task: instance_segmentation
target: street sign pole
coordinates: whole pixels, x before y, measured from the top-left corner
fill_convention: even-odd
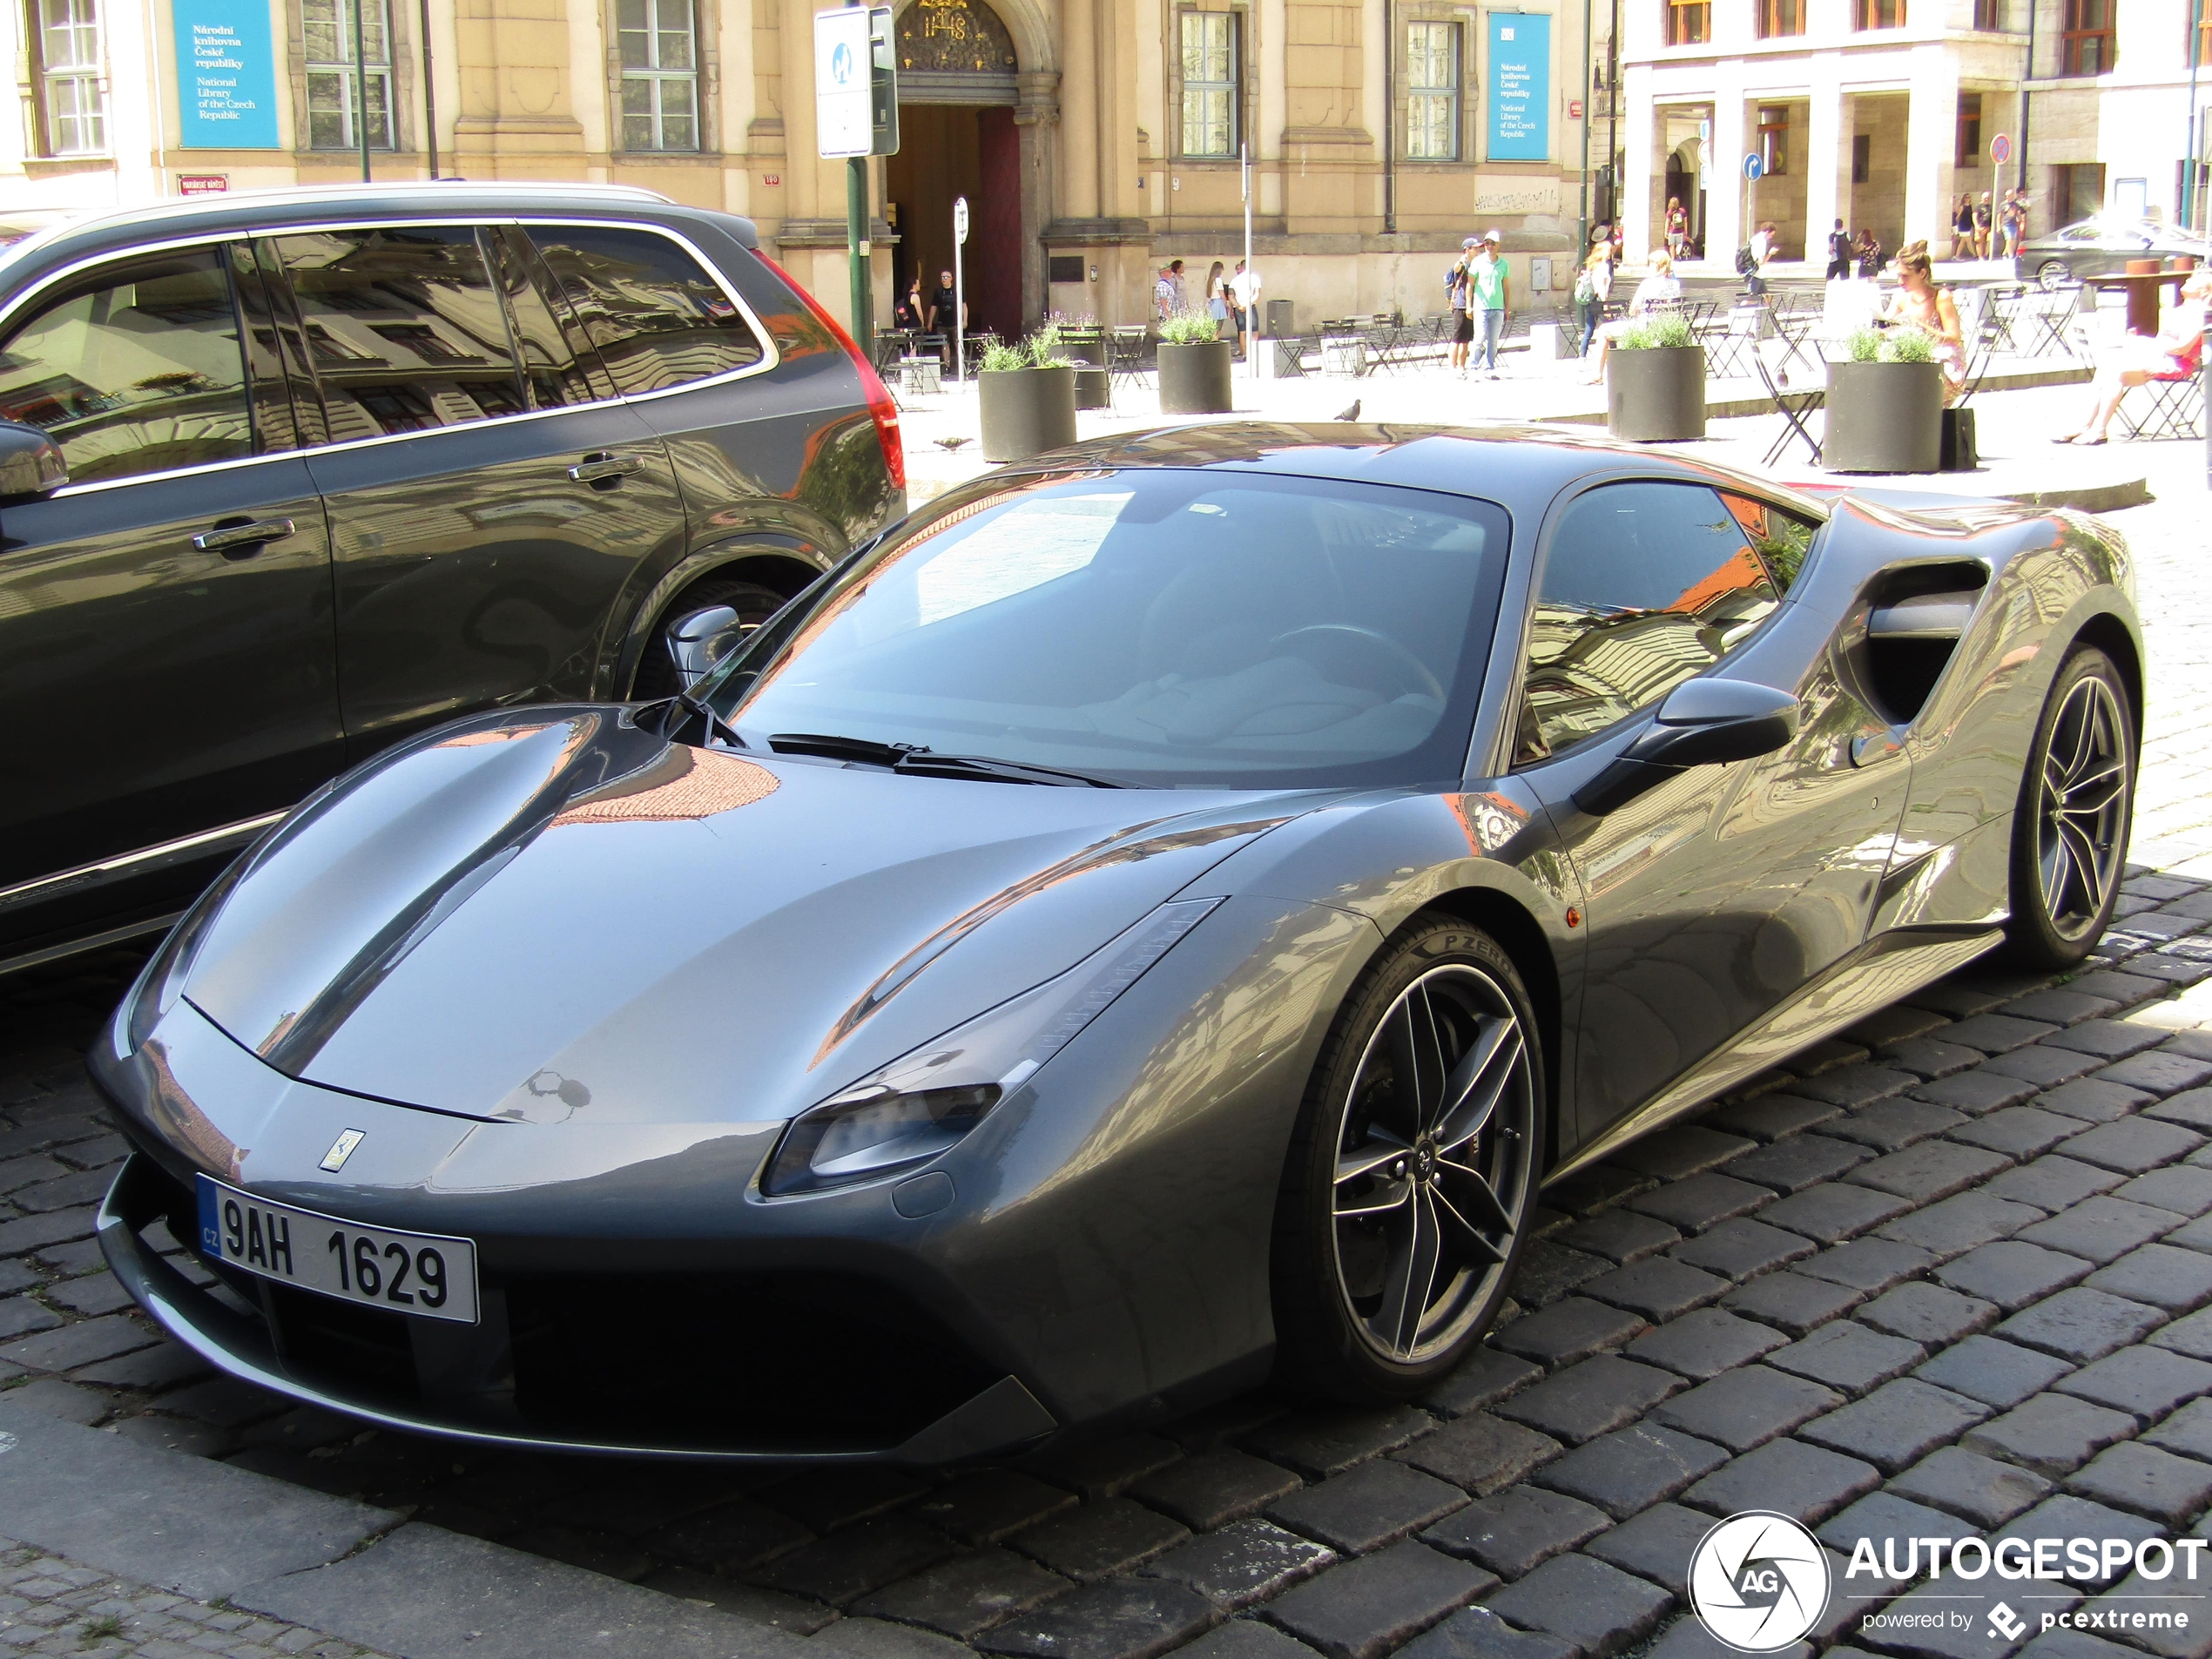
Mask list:
[[[814,15],[817,149],[825,159],[844,158],[847,165],[847,229],[851,336],[866,357],[873,356],[869,233],[869,157],[896,150],[895,84],[887,52],[891,9],[855,4]]]
[[[969,232],[969,208],[966,197],[956,198],[953,210],[954,300],[954,315],[955,351],[954,363],[955,383],[964,381],[964,247]]]
[[[870,194],[867,157],[853,157],[847,159],[847,222],[849,272],[853,338],[864,356],[873,362],[872,321],[871,246],[867,239]]]

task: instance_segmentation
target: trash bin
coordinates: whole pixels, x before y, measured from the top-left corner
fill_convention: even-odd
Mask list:
[[[1265,301],[1264,320],[1264,334],[1271,337],[1282,337],[1295,334],[1297,330],[1294,320],[1295,301],[1289,299],[1270,299]]]

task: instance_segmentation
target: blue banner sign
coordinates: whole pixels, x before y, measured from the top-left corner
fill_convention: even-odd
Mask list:
[[[1550,57],[1551,18],[1548,15],[1493,11],[1487,14],[1489,111],[1487,157],[1490,160],[1549,160]]]
[[[275,149],[280,147],[271,10],[267,0],[172,0],[177,56],[181,146],[189,149]]]

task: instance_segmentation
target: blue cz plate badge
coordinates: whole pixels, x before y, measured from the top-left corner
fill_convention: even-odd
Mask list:
[[[340,1218],[263,1200],[201,1174],[196,1179],[200,1248],[206,1256],[258,1276],[354,1304],[417,1317],[468,1324],[477,1323],[479,1302],[475,1246],[472,1240],[362,1226]]]

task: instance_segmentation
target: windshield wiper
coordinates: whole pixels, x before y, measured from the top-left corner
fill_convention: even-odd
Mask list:
[[[939,753],[922,745],[892,743],[831,734],[782,733],[771,735],[768,746],[776,752],[816,756],[877,765],[910,775],[989,779],[1016,784],[1123,789],[1130,784],[1095,774],[988,757]]]

